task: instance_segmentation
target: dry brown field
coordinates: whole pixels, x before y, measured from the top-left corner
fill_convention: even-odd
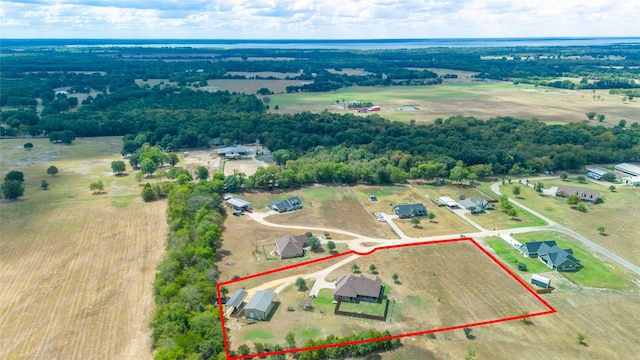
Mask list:
[[[320,312],[321,303],[314,312],[301,311],[298,304],[307,293],[298,291],[293,284],[278,295],[277,300],[280,304],[270,321],[248,325],[231,317],[231,328],[228,334],[233,349],[243,343],[252,346],[251,334],[271,334],[270,344],[284,343],[284,335],[293,330],[297,339],[304,339],[308,334],[345,336],[355,331],[361,331],[374,327],[380,331],[388,330],[393,334],[404,334],[480,322],[521,315],[525,311],[533,314],[549,310],[521,285],[469,241],[451,243],[423,245],[397,249],[379,250],[370,255],[363,256],[353,261],[365,272],[371,262],[376,264],[383,282],[389,289],[388,297],[391,301],[387,321],[375,321],[334,315],[331,311]],[[330,273],[326,280],[334,280],[338,275],[350,274],[351,262]],[[393,271],[399,274],[399,283],[395,285],[391,277]],[[287,306],[294,306],[297,311],[287,312]],[[299,269],[297,274],[304,274],[306,269]],[[267,277],[283,276],[277,273]],[[308,268],[307,273],[314,272]],[[482,286],[487,283],[493,286]],[[406,338],[404,342],[412,342]]]
[[[46,139],[29,139],[36,146],[31,150],[22,149],[23,140],[0,140],[2,175],[11,169],[25,172],[25,196],[16,201],[0,203],[0,289],[0,359],[152,359],[149,323],[154,305],[152,287],[156,265],[163,255],[167,230],[165,214],[167,202],[143,203],[139,197],[139,188],[132,176],[115,177],[111,174],[110,162],[119,158],[120,138],[75,139],[72,146],[52,144]],[[93,195],[87,185],[98,178],[105,182],[105,193]],[[56,165],[61,172],[55,177],[45,175],[48,165]],[[50,183],[50,190],[40,191],[40,183],[44,178]]]

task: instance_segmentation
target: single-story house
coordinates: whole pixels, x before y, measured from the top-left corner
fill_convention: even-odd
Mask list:
[[[274,300],[276,293],[272,291],[268,290],[258,290],[254,294],[249,301],[245,306],[243,312],[244,316],[250,319],[261,320],[267,320],[271,314],[272,311],[275,305]]]
[[[249,154],[249,150],[239,147],[225,147],[216,150],[218,156],[222,157],[233,158]]]
[[[284,200],[275,200],[268,203],[269,208],[280,213],[299,209],[303,207],[301,199],[297,196],[294,196]]]
[[[425,216],[428,214],[425,206],[419,202],[415,204],[403,204],[397,205],[393,207],[394,212],[401,218],[410,218],[414,217]]]
[[[460,206],[459,205],[456,201],[449,197],[443,196],[438,199],[438,202],[440,206],[446,206],[451,209],[456,209]]]
[[[226,309],[233,308],[233,312],[237,311],[241,306],[242,305],[244,300],[248,294],[247,291],[243,290],[238,290],[233,293],[233,295],[229,299],[224,305]]]
[[[361,275],[347,275],[337,278],[336,285],[334,292],[334,300],[354,302],[362,301],[375,302],[380,301],[383,294],[383,288],[381,279],[376,275],[373,279],[369,279]]]
[[[620,163],[622,164],[615,165],[614,168],[616,170],[632,176],[640,176],[640,166],[632,165],[634,164],[624,163]]]
[[[625,177],[621,178],[622,183],[628,185],[636,186],[640,186],[640,176],[628,176],[630,177]]]
[[[551,280],[545,277],[535,274],[533,274],[531,278],[531,283],[540,287],[545,288],[550,288],[551,286]]]
[[[599,192],[596,190],[588,189],[579,187],[559,185],[557,188],[555,196],[567,197],[570,195],[575,194],[579,195],[582,201],[596,202],[599,197]]]
[[[492,210],[493,206],[486,200],[481,197],[472,197],[465,199],[461,200],[459,203],[462,207],[468,210],[473,214],[477,213],[481,213],[487,210]]]
[[[303,235],[294,236],[288,235],[277,239],[275,243],[278,255],[280,259],[284,259],[303,256],[304,254],[304,249],[307,245],[307,236],[303,234]]]
[[[519,249],[525,255],[532,258],[539,258],[544,263],[551,268],[558,271],[576,271],[580,266],[580,260],[573,255],[573,251],[570,249],[563,249],[559,248],[554,240],[540,242],[536,241],[531,241],[522,245]]]
[[[601,180],[603,176],[609,172],[609,171],[596,168],[587,168],[587,176],[597,180]]]
[[[237,198],[230,198],[225,201],[227,205],[239,211],[245,211],[250,209],[250,203],[244,200]]]

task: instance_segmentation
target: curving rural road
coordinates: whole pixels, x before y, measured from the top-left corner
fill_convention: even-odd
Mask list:
[[[414,238],[408,237],[394,222],[397,216],[385,214],[384,216],[390,226],[398,235],[400,239],[382,239],[369,237],[339,229],[277,224],[266,221],[265,217],[275,214],[274,212],[260,213],[253,212],[247,214],[251,219],[266,226],[290,229],[325,231],[335,234],[340,234],[356,238],[352,240],[333,240],[334,242],[347,244],[351,250],[361,253],[369,252],[373,249],[383,246],[409,244],[414,243],[447,240],[459,237],[459,234],[451,234],[435,236]],[[545,226],[528,227],[505,230],[487,230],[467,217],[463,211],[455,211],[453,212],[478,229],[478,232],[465,234],[465,236],[476,238],[483,238],[503,234],[507,231],[511,234],[550,230],[563,233],[576,239],[592,250],[608,257],[634,273],[640,276],[640,268],[598,244],[510,198],[509,199],[512,203],[545,221],[549,224]],[[326,281],[326,276],[337,268],[354,260],[362,255],[354,254],[322,270],[300,276],[306,279],[315,279],[314,285],[310,291],[310,296],[316,296],[322,288],[335,288],[335,283]],[[271,281],[254,288],[247,290],[250,294],[260,289],[265,289],[277,286],[274,292],[278,293],[295,282],[298,276],[292,276]],[[495,182],[490,189],[498,195],[502,195],[499,190],[500,182]],[[556,177],[544,177],[529,180],[552,179]],[[378,245],[370,246],[364,246],[365,243]]]

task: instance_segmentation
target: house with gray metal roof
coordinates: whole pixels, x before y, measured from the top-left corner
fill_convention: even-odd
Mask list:
[[[235,210],[244,211],[249,209],[250,207],[250,202],[237,198],[230,198],[225,201],[227,205],[235,209]]]
[[[242,305],[244,300],[248,294],[247,291],[243,290],[238,290],[234,292],[234,293],[225,304],[225,308],[228,309],[233,308],[233,311],[237,311],[241,306]]]
[[[243,312],[244,316],[250,319],[261,320],[267,320],[271,314],[272,311],[275,305],[274,300],[276,293],[272,291],[268,290],[258,290],[254,294],[249,301],[245,306]]]
[[[620,163],[622,164],[615,165],[614,168],[616,170],[632,176],[640,176],[640,166],[632,165],[634,164],[624,163]]]

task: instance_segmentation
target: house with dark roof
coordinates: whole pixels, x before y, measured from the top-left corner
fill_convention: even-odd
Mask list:
[[[301,199],[297,196],[294,196],[287,199],[281,200],[275,200],[268,203],[269,208],[280,213],[300,209],[303,207]]]
[[[370,280],[362,275],[346,275],[338,278],[336,282],[336,286],[334,292],[334,300],[339,301],[357,302],[362,301],[375,302],[379,302],[383,294],[383,288],[381,279],[377,276]]]
[[[596,190],[588,189],[579,187],[569,186],[565,186],[561,185],[557,187],[555,196],[567,197],[573,194],[579,195],[581,200],[583,201],[596,202],[599,197],[599,192]]]
[[[274,299],[277,293],[269,290],[258,290],[254,294],[249,301],[245,306],[243,312],[244,316],[250,319],[261,320],[267,320],[271,314],[272,311],[275,305]]]
[[[284,259],[304,256],[305,251],[304,249],[307,245],[307,237],[305,234],[296,236],[287,235],[277,239],[275,243],[277,254],[280,258],[280,259]]]
[[[525,255],[531,258],[538,258],[553,270],[562,271],[576,271],[580,266],[580,260],[573,255],[572,249],[561,249],[554,240],[540,242],[536,241],[531,241],[520,246],[520,251]]]
[[[393,209],[396,214],[400,219],[425,216],[428,214],[425,206],[419,202],[415,204],[402,204],[394,206]]]
[[[459,201],[459,204],[473,214],[485,212],[485,210],[492,210],[493,206],[486,200],[481,197],[477,196],[478,197],[473,197],[465,199]]]

